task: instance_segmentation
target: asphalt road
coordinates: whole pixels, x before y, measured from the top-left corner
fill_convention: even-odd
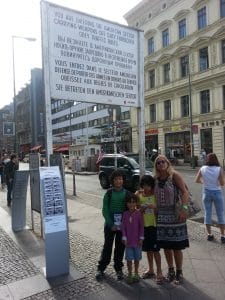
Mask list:
[[[80,202],[90,205],[97,208],[102,208],[102,198],[106,190],[102,189],[98,179],[98,175],[75,175],[76,189],[76,197],[73,196],[73,176],[70,174],[66,174],[66,192],[68,197]],[[202,195],[202,185],[194,183],[194,179],[196,175],[197,169],[195,170],[179,170],[191,192],[193,196],[193,198],[199,205],[202,209],[201,193]],[[20,169],[29,169],[29,164],[25,163],[20,163]],[[215,215],[215,211],[213,209],[213,216]],[[203,209],[202,212],[203,214]]]

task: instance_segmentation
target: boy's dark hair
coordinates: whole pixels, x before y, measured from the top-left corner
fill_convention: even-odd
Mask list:
[[[125,182],[125,177],[124,173],[120,170],[114,170],[111,175],[110,177],[110,181],[113,187],[114,183],[114,179],[117,177],[122,177]]]
[[[143,185],[147,185],[149,186],[153,189],[155,185],[155,179],[150,175],[143,175],[140,182],[140,187],[142,188],[145,186]]]

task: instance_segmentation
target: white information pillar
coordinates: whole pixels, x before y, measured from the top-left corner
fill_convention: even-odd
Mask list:
[[[65,195],[61,176],[60,171],[58,166],[54,167],[40,167],[40,181],[42,216],[45,240],[45,247],[46,269],[46,277],[49,278],[69,274],[69,239],[68,232],[67,215],[67,211],[65,203]]]

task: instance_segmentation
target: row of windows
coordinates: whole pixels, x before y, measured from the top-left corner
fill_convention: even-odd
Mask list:
[[[204,90],[200,92],[200,112],[201,114],[205,114],[210,112],[210,91],[208,90]],[[190,106],[189,95],[185,95],[180,98],[181,116],[182,117],[189,117],[190,113]],[[171,120],[171,100],[165,100],[163,104],[164,108],[164,119],[167,120]],[[156,116],[156,104],[152,104],[149,106],[150,122],[152,123],[157,121]],[[225,111],[225,86],[223,86],[223,108]]]
[[[199,71],[204,71],[208,69],[209,67],[209,62],[208,47],[206,47],[199,50]],[[186,77],[189,73],[189,56],[187,55],[180,58],[180,77],[182,78]],[[162,66],[163,70],[163,83],[166,84],[170,82],[171,81],[170,74],[170,63],[167,63]],[[149,72],[149,88],[151,89],[155,88],[155,84],[156,80],[155,76],[155,69],[151,69]],[[225,64],[225,40],[221,40],[221,62]]]
[[[87,125],[85,121],[82,122],[78,123],[77,123],[70,126],[63,127],[56,129],[53,130],[53,134],[63,133],[65,132],[77,130],[81,130],[87,127],[85,126]],[[110,116],[105,116],[107,117],[104,117],[88,121],[88,126],[89,128],[97,126],[108,125],[110,122]],[[121,113],[121,120],[126,120],[130,119],[130,111],[126,111]],[[52,124],[56,124],[58,123],[54,121],[57,120],[59,120],[59,117],[58,119],[54,119],[52,120]]]
[[[205,28],[207,25],[207,21],[206,6],[205,6],[200,9],[197,12],[198,30]],[[187,35],[187,20],[188,19],[184,18],[178,22],[178,38],[179,40],[185,38]],[[169,28],[167,28],[162,31],[162,47],[165,48],[169,46],[170,44]],[[153,36],[149,38],[147,42],[148,54],[149,55],[155,52],[156,51],[155,47],[155,43],[154,36]],[[220,0],[220,17],[223,18],[225,17],[225,0]]]

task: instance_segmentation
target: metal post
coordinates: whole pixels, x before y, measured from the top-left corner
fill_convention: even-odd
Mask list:
[[[117,127],[116,120],[117,122],[116,117],[116,108],[113,108],[113,127],[114,143],[114,154],[117,154],[117,143],[116,139]],[[117,156],[115,156],[115,169],[117,169]]]
[[[12,36],[12,44],[13,66],[13,105],[14,111],[13,115],[14,125],[14,153],[17,154],[17,135],[16,118],[16,93],[15,76],[15,61],[14,44],[14,36]]]
[[[190,114],[190,135],[191,151],[191,165],[194,170],[195,167],[195,160],[194,151],[193,134],[193,125],[192,108],[192,98],[191,83],[191,79],[190,72],[189,61],[188,63],[188,78],[189,94],[189,98],[190,110],[189,108]]]
[[[75,177],[75,173],[73,170],[73,195],[76,196],[77,195],[76,192],[76,188]]]

